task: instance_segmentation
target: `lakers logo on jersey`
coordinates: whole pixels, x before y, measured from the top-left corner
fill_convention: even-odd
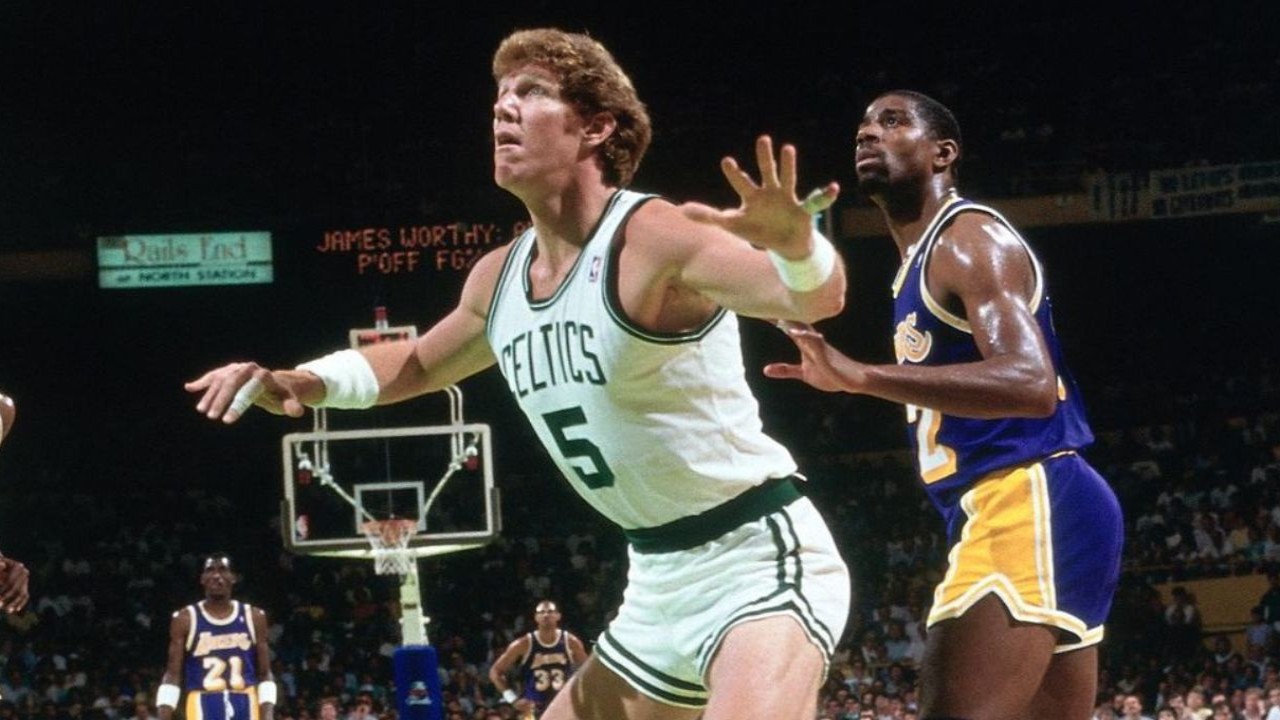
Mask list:
[[[897,323],[894,340],[895,355],[899,364],[908,361],[918,364],[927,358],[932,347],[932,335],[927,331],[922,333],[916,328],[917,316],[916,312],[910,312],[903,321]]]
[[[252,642],[247,632],[217,633],[203,631],[198,634],[198,640],[195,648],[191,654],[195,657],[200,657],[206,655],[215,650],[236,650],[245,651],[252,647]]]

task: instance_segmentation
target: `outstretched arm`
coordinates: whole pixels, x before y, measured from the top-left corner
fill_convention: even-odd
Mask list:
[[[775,363],[765,367],[767,377],[802,380],[821,390],[866,394],[901,403],[930,408],[946,414],[973,418],[1040,417],[1053,413],[1057,399],[1056,374],[1032,308],[1035,276],[1030,257],[1021,242],[1001,224],[977,213],[961,214],[936,247],[930,259],[928,283],[932,295],[944,304],[957,306],[967,319],[983,359],[974,362],[939,366],[861,364],[829,345],[820,333],[805,325],[783,324],[783,328],[801,351],[801,364]]]
[[[468,276],[459,305],[417,340],[377,344],[362,349],[342,351],[305,365],[306,369],[270,370],[254,362],[232,363],[215,369],[184,385],[187,391],[201,395],[195,409],[211,419],[233,424],[253,404],[272,413],[300,417],[307,406],[358,407],[392,403],[444,388],[492,365],[495,361],[484,334],[488,306],[508,248],[502,248],[481,258]]]

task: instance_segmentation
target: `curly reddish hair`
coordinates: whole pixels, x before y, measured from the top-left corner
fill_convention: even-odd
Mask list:
[[[525,66],[533,65],[552,73],[558,81],[562,96],[584,119],[601,112],[609,113],[616,121],[616,129],[604,142],[598,154],[603,166],[605,183],[625,188],[630,184],[651,140],[652,128],[646,107],[640,100],[630,79],[603,45],[585,34],[571,33],[552,28],[517,30],[503,40],[494,55],[492,69],[495,81]]]

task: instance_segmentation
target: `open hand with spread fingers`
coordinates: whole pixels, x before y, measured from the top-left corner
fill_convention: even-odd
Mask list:
[[[765,366],[763,372],[769,378],[800,380],[820,390],[831,392],[859,392],[866,375],[866,365],[851,359],[830,345],[822,334],[806,323],[790,321],[779,321],[775,324],[794,342],[801,354],[800,364],[784,363],[772,363]]]
[[[772,250],[786,257],[803,258],[811,252],[812,212],[828,208],[839,194],[839,185],[833,182],[815,191],[802,201],[796,194],[797,172],[797,152],[794,146],[785,143],[775,158],[772,138],[766,135],[757,139],[755,148],[760,174],[758,183],[729,156],[720,161],[722,172],[742,201],[736,209],[718,209],[699,203],[686,203],[680,207],[686,216],[696,221],[719,226],[760,248]]]

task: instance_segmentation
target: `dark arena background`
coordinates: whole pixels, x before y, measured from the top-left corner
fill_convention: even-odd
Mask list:
[[[953,108],[966,136],[960,190],[1007,212],[1044,260],[1060,333],[1099,439],[1088,455],[1121,495],[1128,533],[1124,576],[1101,652],[1100,718],[1118,694],[1137,694],[1149,714],[1195,688],[1243,712],[1247,687],[1277,688],[1277,643],[1258,628],[1280,615],[1280,350],[1276,274],[1280,267],[1280,46],[1273,3],[1212,4],[1192,10],[1013,12],[977,3],[934,14],[915,8],[684,9],[667,14],[615,4],[579,11],[551,2],[452,8],[427,3],[151,4],[3,2],[0,21],[0,389],[17,400],[18,419],[0,454],[0,550],[32,569],[30,609],[0,624],[0,719],[91,720],[153,714],[172,610],[199,598],[197,558],[228,549],[244,574],[236,595],[267,610],[281,696],[276,718],[312,718],[322,697],[337,696],[346,713],[368,694],[375,714],[392,716],[390,650],[399,640],[394,580],[374,575],[370,562],[290,556],[279,539],[280,436],[311,425],[254,411],[230,428],[204,421],[181,385],[216,365],[244,358],[283,368],[345,345],[348,328],[372,325],[374,306],[387,306],[392,324],[430,325],[450,307],[472,262],[525,227],[520,203],[492,185],[490,53],[511,29],[550,25],[598,36],[630,73],[655,122],[654,142],[633,186],[682,201],[732,202],[717,163],[724,154],[748,160],[760,132],[797,145],[803,186],[835,178],[844,188],[830,221],[851,277],[846,311],[820,326],[836,344],[863,360],[891,361],[889,286],[898,256],[852,178],[853,133],[863,108],[879,91],[913,87]],[[854,572],[856,606],[820,706],[824,718],[859,718],[856,700],[890,718],[910,717],[919,624],[944,561],[940,523],[911,474],[900,407],[763,379],[758,368],[794,352],[769,324],[743,321],[748,373],[760,396],[767,428],[795,452]],[[423,599],[440,656],[448,718],[481,718],[498,697],[485,671],[544,595],[560,601],[566,627],[591,641],[619,602],[626,569],[624,542],[558,478],[494,370],[465,382],[467,420],[492,424],[504,536],[489,547],[421,562]],[[173,244],[136,249],[153,266],[101,287],[99,238],[270,233],[270,283],[195,285],[164,261]],[[370,427],[446,422],[441,397],[334,421]],[[1190,640],[1163,615],[1174,584],[1192,589],[1202,621]],[[223,276],[219,280],[263,279],[261,264]]]

